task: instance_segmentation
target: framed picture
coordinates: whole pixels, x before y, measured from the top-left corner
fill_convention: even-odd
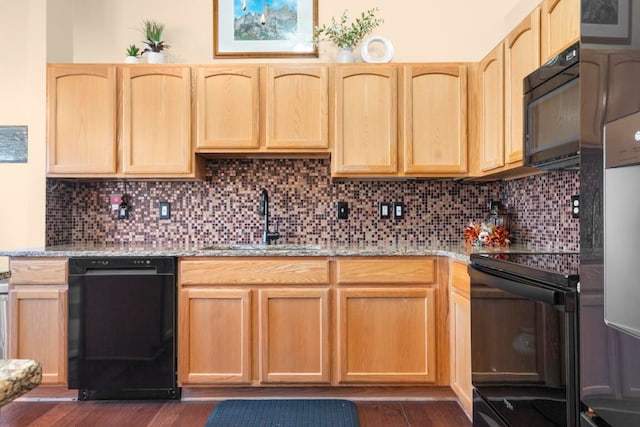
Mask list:
[[[318,52],[312,41],[314,28],[317,24],[317,0],[213,0],[214,57],[318,57]]]
[[[581,31],[582,41],[589,43],[618,44],[629,44],[631,37],[631,0],[602,0],[598,1],[588,0],[581,0]]]

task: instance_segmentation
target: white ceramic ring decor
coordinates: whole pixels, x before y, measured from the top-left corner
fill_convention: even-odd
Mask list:
[[[371,37],[364,41],[361,50],[361,56],[364,62],[371,63],[386,63],[390,62],[392,58],[394,53],[394,49],[392,44],[387,38],[376,36]],[[369,48],[370,44],[375,42],[382,43],[385,50],[383,55],[379,57],[372,57],[369,52]]]

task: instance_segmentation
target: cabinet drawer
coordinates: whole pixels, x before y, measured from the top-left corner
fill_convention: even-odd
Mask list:
[[[181,260],[179,268],[179,280],[181,285],[206,285],[237,284],[254,285],[267,284],[271,285],[284,284],[294,285],[299,284],[329,284],[329,263],[326,258],[318,259],[294,259],[281,257],[279,258],[230,258],[218,259],[205,258]]]
[[[435,283],[437,278],[436,258],[432,257],[426,258],[410,258],[402,257],[392,258],[387,257],[383,258],[353,258],[339,259],[337,262],[337,283],[341,285],[346,284],[356,284],[360,283],[365,284],[391,284],[410,284],[415,283],[426,284]]]
[[[63,285],[67,284],[68,268],[67,258],[12,258],[10,261],[11,274],[10,283],[14,285],[23,285],[27,284],[40,285]]]
[[[450,264],[450,283],[451,289],[462,295],[469,299],[470,296],[470,280],[469,275],[467,269],[467,264],[460,262],[452,261]]]

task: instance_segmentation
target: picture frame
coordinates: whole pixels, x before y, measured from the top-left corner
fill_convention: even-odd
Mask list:
[[[595,2],[588,0],[581,0],[581,35],[582,41],[586,43],[605,44],[629,44],[631,40],[631,27],[632,23],[631,14],[631,0],[606,0],[602,2]]]
[[[318,57],[317,47],[312,42],[314,29],[317,25],[318,9],[318,0],[213,0],[213,23],[214,57],[230,58],[269,57]]]

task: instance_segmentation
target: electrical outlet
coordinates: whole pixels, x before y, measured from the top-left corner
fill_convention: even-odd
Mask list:
[[[379,217],[382,219],[389,219],[391,216],[391,208],[390,203],[386,202],[380,202],[379,205]]]
[[[580,208],[579,195],[575,195],[571,196],[571,213],[573,218],[579,218],[580,216]]]
[[[118,211],[119,207],[122,202],[122,194],[111,194],[109,197],[110,201],[111,209],[113,212]]]
[[[338,202],[337,205],[337,218],[340,219],[348,219],[348,214],[349,210],[347,202]]]
[[[165,201],[166,202],[160,202],[159,205],[159,219],[170,219],[171,215],[171,207],[170,203]]]
[[[402,219],[404,216],[405,212],[405,208],[403,203],[401,202],[394,202],[393,205],[394,218],[397,219]]]

